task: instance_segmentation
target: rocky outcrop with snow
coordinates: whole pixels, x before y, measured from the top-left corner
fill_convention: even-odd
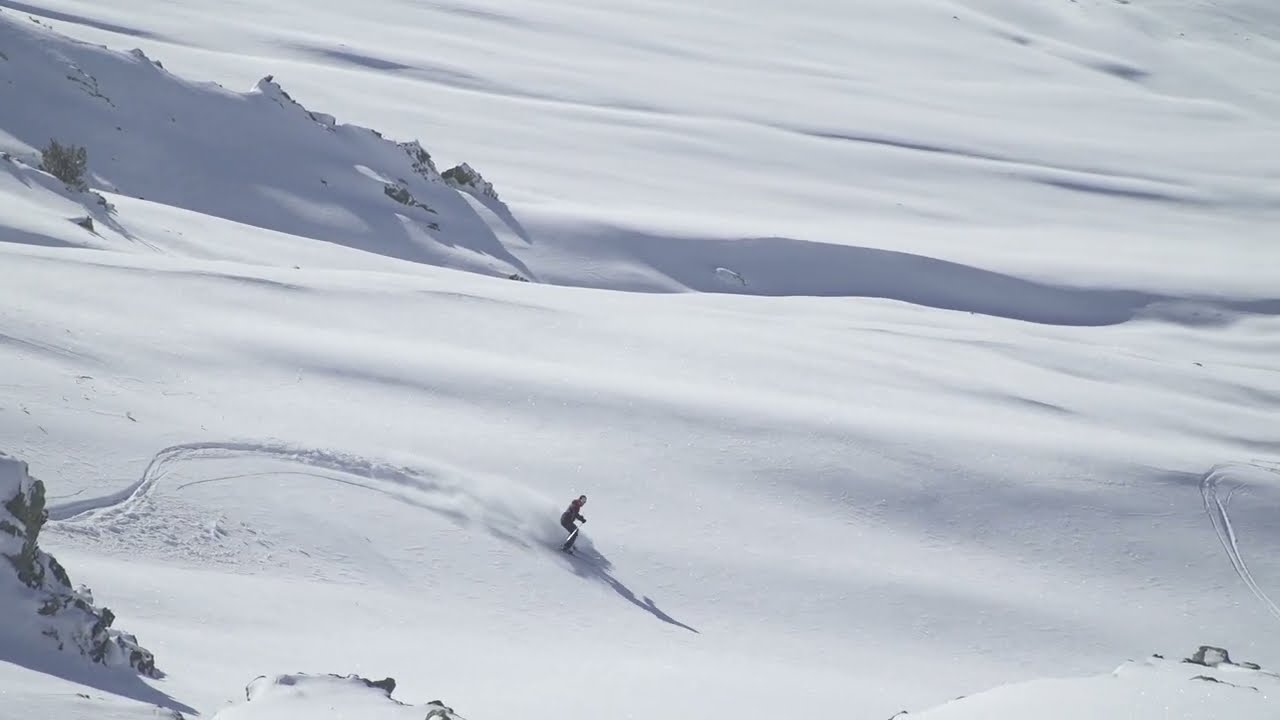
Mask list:
[[[1280,703],[1280,674],[1269,672],[1253,663],[1234,663],[1225,649],[1202,645],[1191,657],[1178,661],[1155,655],[1141,661],[1125,663],[1107,677],[1041,680],[1007,686],[960,699],[921,714],[899,714],[901,720],[1023,720],[1030,717],[1039,720],[1203,720],[1275,720]]]
[[[11,156],[10,174],[41,167],[41,150],[54,141],[86,151],[83,187],[289,235],[407,261],[462,269],[500,277],[530,273],[499,240],[487,215],[482,217],[463,194],[498,202],[493,186],[464,165],[450,170],[446,180],[419,141],[397,142],[372,129],[338,122],[333,116],[309,109],[288,93],[276,77],[268,74],[246,93],[178,77],[140,51],[125,52],[73,40],[21,14],[0,8],[0,83],[7,101],[0,102],[0,152]],[[5,240],[47,245],[71,245],[146,252],[166,249],[166,234],[149,237],[147,221],[132,217],[122,201],[106,229],[102,212],[78,228],[65,223],[98,213],[91,196],[73,197],[49,174],[44,188],[0,175],[0,233]]]
[[[500,200],[492,184],[484,179],[476,170],[465,162],[444,172],[442,176],[449,185],[463,191],[468,192],[478,197],[495,201]]]
[[[419,706],[408,705],[391,698],[397,683],[390,677],[376,682],[357,676],[292,674],[257,678],[246,687],[246,702],[221,711],[214,716],[214,720],[342,720],[350,718],[365,720],[464,720],[438,700]]]
[[[43,482],[30,476],[26,463],[0,453],[0,554],[6,562],[0,562],[0,624],[6,632],[39,637],[52,648],[81,654],[93,661],[108,666],[128,666],[149,677],[159,677],[152,653],[141,647],[133,636],[111,629],[115,616],[108,608],[97,608],[87,587],[73,588],[67,572],[53,556],[41,550],[38,544],[39,533],[47,519]]]

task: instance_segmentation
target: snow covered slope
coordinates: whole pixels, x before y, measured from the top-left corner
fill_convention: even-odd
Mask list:
[[[1044,680],[996,689],[951,703],[938,709],[909,717],[927,720],[1010,720],[1033,717],[1043,720],[1075,720],[1079,718],[1124,718],[1128,720],[1194,720],[1198,718],[1229,718],[1243,720],[1274,718],[1280,696],[1280,675],[1261,669],[1255,664],[1237,664],[1211,657],[1219,648],[1203,648],[1194,657],[1200,662],[1177,662],[1154,656],[1139,662],[1126,663],[1109,676],[1066,680]],[[1211,656],[1204,665],[1206,649]]]
[[[1091,675],[1129,658],[1211,643],[1277,668],[1280,474],[1276,210],[1275,11],[1267,4],[876,1],[791,3],[374,2],[173,3],[0,0],[0,143],[13,156],[0,163],[0,446],[47,482],[51,515],[40,541],[163,660],[162,681],[85,667],[49,650],[0,660],[0,691],[20,687],[30,709],[97,698],[106,713],[265,714],[243,691],[253,677],[394,676],[411,707],[444,697],[468,718],[731,717],[878,717],[1033,678]],[[70,191],[36,168],[35,152],[52,134],[89,147],[92,194]],[[413,172],[414,156],[387,138],[419,138],[439,156],[458,152],[498,184],[504,207],[475,183]],[[579,492],[590,496],[580,555],[557,553],[559,511]],[[1158,669],[1129,687],[1186,689]],[[386,193],[398,181],[441,218]],[[297,692],[322,704],[345,691],[330,684]],[[329,123],[319,110],[386,134]]]
[[[249,93],[232,93],[210,82],[196,83],[178,79],[138,50],[131,54],[71,41],[12,12],[0,12],[1,81],[14,101],[0,106],[0,150],[9,153],[4,195],[17,221],[18,240],[35,236],[37,243],[190,252],[182,242],[130,225],[131,212],[117,211],[100,234],[62,223],[57,231],[38,232],[49,225],[49,215],[69,215],[66,193],[31,178],[24,166],[40,165],[40,151],[50,140],[85,147],[90,155],[85,181],[90,187],[208,216],[404,259],[508,276],[525,268],[505,250],[483,218],[438,172],[428,153],[416,142],[393,143],[372,130],[339,124],[330,116],[314,114],[298,104],[268,75]],[[502,204],[492,192],[484,200],[500,210]]]
[[[1106,304],[1089,322],[1112,322],[1163,298],[1209,298],[1230,303],[1275,299],[1274,278],[1258,257],[1280,262],[1270,229],[1280,220],[1280,174],[1266,149],[1280,144],[1273,82],[1280,65],[1271,9],[1256,2],[1160,4],[968,2],[810,2],[789,11],[722,1],[683,10],[649,0],[616,0],[595,11],[569,2],[426,4],[381,0],[354,17],[347,5],[277,2],[226,12],[141,0],[106,7],[73,0],[0,4],[8,61],[0,61],[0,81],[19,101],[0,106],[0,149],[28,159],[53,136],[88,148],[93,187],[167,206],[164,224],[116,199],[120,225],[97,238],[56,219],[24,218],[13,234],[63,244],[114,246],[283,265],[370,266],[366,253],[562,284],[641,290],[874,296],[980,312],[995,310],[991,295],[1017,294],[1030,320],[1061,321],[1046,305]],[[314,111],[324,111],[402,139],[423,138],[432,152],[462,154],[497,179],[512,208],[482,193],[450,193],[431,167],[413,169],[416,152]],[[239,247],[237,222],[279,231],[261,254]],[[27,17],[115,49],[68,45]],[[1125,300],[1077,298],[1085,287],[1118,291]],[[12,203],[58,205],[58,199],[26,192]],[[317,250],[313,238],[363,251],[355,254]],[[265,76],[276,75],[305,109]]]
[[[291,270],[32,247],[4,254],[3,354],[5,395],[0,431],[49,483],[53,517],[44,542],[165,662],[164,692],[208,713],[234,698],[251,675],[305,672],[394,676],[408,688],[432,688],[469,717],[503,717],[536,705],[559,717],[594,717],[602,706],[651,715],[673,705],[726,715],[766,706],[819,715],[853,704],[878,717],[1024,678],[1098,672],[1135,648],[1165,652],[1212,641],[1274,668],[1278,624],[1223,550],[1201,488],[1210,471],[1250,578],[1274,598],[1280,540],[1269,517],[1280,493],[1276,475],[1244,463],[1278,452],[1270,420],[1280,407],[1280,377],[1271,369],[1278,319],[1242,317],[1230,325],[1201,327],[1145,321],[1104,328],[1052,327],[885,302],[612,293],[517,283],[443,271],[420,276]],[[586,555],[568,559],[551,549],[559,507],[581,491],[589,494]],[[593,688],[566,698],[566,684]]]

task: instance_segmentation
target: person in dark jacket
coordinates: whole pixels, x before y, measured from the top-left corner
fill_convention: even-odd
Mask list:
[[[562,515],[560,519],[561,526],[567,530],[570,534],[566,541],[562,546],[563,551],[571,553],[573,545],[578,535],[578,526],[575,525],[575,521],[579,520],[585,524],[586,518],[581,515],[580,511],[587,501],[586,495],[582,495],[572,501]]]

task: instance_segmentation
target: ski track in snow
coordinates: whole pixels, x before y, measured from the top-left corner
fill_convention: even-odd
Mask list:
[[[105,516],[127,510],[147,497],[175,464],[196,459],[233,457],[239,455],[255,455],[272,457],[332,471],[389,482],[428,491],[441,491],[441,485],[428,481],[421,473],[405,468],[400,468],[330,451],[297,448],[282,444],[243,442],[198,442],[172,445],[154,455],[138,480],[121,490],[98,497],[53,505],[49,509],[49,519],[56,521],[78,521]],[[233,479],[228,476],[189,483],[181,487],[217,480]],[[378,489],[359,485],[372,490]]]
[[[543,0],[427,3],[199,3],[0,0],[0,224],[0,450],[22,456],[52,488],[49,545],[171,672],[164,691],[208,715],[256,673],[373,671],[399,677],[411,695],[438,691],[472,718],[735,717],[775,714],[882,718],[1019,678],[1084,673],[1133,653],[1185,651],[1204,641],[1275,666],[1277,630],[1230,581],[1188,494],[1195,483],[1236,575],[1277,619],[1280,575],[1266,521],[1274,487],[1253,463],[1215,464],[1277,450],[1269,422],[1280,410],[1275,232],[1280,186],[1266,147],[1279,147],[1275,0],[1032,3],[1016,0],[778,3]],[[1262,693],[1203,682],[1137,683],[1151,714],[1064,709],[1133,676],[1030,695],[1032,709],[999,714],[982,703],[937,717],[1276,718]],[[599,551],[561,555],[558,495],[600,496]],[[37,669],[0,664],[0,719],[81,716],[23,709],[23,693],[75,693]],[[91,193],[71,191],[36,165],[50,137],[88,147]],[[416,150],[483,170],[505,200],[450,190]],[[1256,712],[1173,708],[1202,701],[1201,691],[1259,698]]]
[[[240,517],[214,512],[176,497],[160,497],[162,483],[177,491],[203,484],[266,477],[305,477],[375,492],[410,506],[431,511],[459,524],[478,519],[495,528],[495,533],[522,544],[517,519],[494,518],[490,508],[476,498],[464,498],[460,488],[448,486],[442,475],[432,476],[430,472],[401,468],[331,451],[260,442],[198,442],[173,445],[154,454],[135,483],[105,495],[50,504],[51,530],[105,548],[114,546],[118,552],[135,552],[186,562],[212,563],[226,567],[286,567],[299,556],[306,558],[312,579],[351,580],[361,571],[345,566],[331,573],[324,566],[323,558],[346,560],[331,549],[303,548],[271,527],[257,528]],[[183,466],[198,461],[229,461],[244,459],[256,465],[271,460],[300,465],[302,469],[252,467],[176,484],[171,476]],[[394,565],[375,554],[364,557],[363,566],[395,574]]]
[[[424,494],[425,500],[356,481],[313,472],[274,470],[242,472],[189,481],[177,486],[177,490],[205,484],[254,477],[304,475],[380,493],[410,505],[437,512],[457,522],[480,521],[495,537],[521,547],[558,546],[563,538],[557,526],[540,519],[555,517],[551,509],[500,507],[481,492],[468,492],[462,484],[449,487],[439,473],[382,463],[344,453],[274,443],[213,441],[176,444],[154,454],[138,480],[121,490],[93,498],[51,505],[47,510],[55,528],[97,538],[99,528],[114,532],[127,526],[136,532],[148,517],[159,515],[159,526],[141,529],[144,534],[162,531],[161,544],[192,549],[186,539],[203,532],[225,539],[227,532],[219,519],[211,523],[200,517],[172,517],[174,510],[157,511],[147,506],[153,493],[178,464],[200,460],[225,460],[240,457],[281,460],[324,471],[391,484]],[[574,575],[605,584],[620,597],[664,623],[698,634],[698,630],[663,611],[651,597],[637,593],[614,575],[612,563],[584,536],[576,553],[565,558]],[[199,552],[202,560],[236,559],[245,549],[233,547],[229,550],[205,549]],[[255,543],[271,554],[274,543],[264,535],[247,528]],[[446,502],[432,501],[432,497],[451,499]],[[181,526],[176,534],[169,525]],[[466,513],[468,504],[477,509]],[[296,550],[309,558],[306,550]]]
[[[118,491],[91,498],[71,500],[49,506],[49,516],[55,528],[75,534],[97,536],[102,532],[156,535],[161,545],[197,551],[186,539],[191,534],[204,532],[225,537],[221,519],[209,520],[207,513],[195,508],[160,507],[151,503],[158,487],[179,466],[193,461],[243,458],[281,461],[300,465],[312,470],[253,469],[194,480],[176,486],[177,490],[211,483],[258,477],[305,476],[377,493],[414,508],[428,511],[458,525],[476,524],[501,540],[525,548],[554,541],[560,535],[549,518],[555,517],[553,504],[542,497],[509,486],[498,492],[488,492],[483,478],[464,478],[448,469],[419,469],[397,466],[339,452],[264,442],[211,441],[176,444],[155,453],[137,481]],[[223,559],[235,561],[235,551],[223,552]],[[270,547],[265,537],[257,536],[257,544]]]
[[[1203,478],[1200,485],[1205,507],[1215,531],[1235,571],[1249,589],[1263,604],[1271,615],[1280,621],[1280,607],[1261,587],[1254,578],[1243,557],[1238,540],[1227,509],[1233,496],[1245,483],[1241,480],[1232,480],[1238,484],[1231,487],[1224,498],[1219,491],[1223,478],[1228,478],[1230,468],[1242,466],[1228,464],[1218,466],[1210,470]],[[1242,467],[1258,468],[1280,475],[1280,468],[1272,467],[1254,463],[1248,463]]]

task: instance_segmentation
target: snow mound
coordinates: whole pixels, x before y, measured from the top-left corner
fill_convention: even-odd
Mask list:
[[[97,663],[113,667],[128,666],[147,676],[159,677],[152,653],[139,646],[134,636],[110,629],[115,616],[108,608],[95,608],[91,592],[85,587],[73,589],[67,573],[54,557],[38,548],[38,535],[47,518],[44,483],[30,476],[26,463],[0,453],[0,498],[4,501],[0,516],[0,552],[15,572],[11,574],[0,571],[0,641],[0,645],[21,646],[40,636],[61,651],[72,650]]]
[[[1275,718],[1280,695],[1280,674],[1269,672],[1252,663],[1233,663],[1225,649],[1202,645],[1193,656],[1178,662],[1156,655],[1141,661],[1125,663],[1111,674],[1093,678],[1041,680],[1007,686],[958,700],[918,715],[923,720],[1012,720],[1032,717],[1042,720],[1201,720],[1208,718],[1229,718],[1233,720],[1269,720]]]
[[[0,62],[0,85],[16,102],[0,103],[0,151],[29,167],[39,167],[41,151],[52,141],[87,150],[86,185],[94,189],[393,258],[505,277],[514,273],[529,274],[455,186],[445,181],[419,142],[394,142],[372,129],[338,123],[333,116],[309,110],[291,97],[273,76],[267,75],[248,93],[233,92],[213,83],[196,83],[175,76],[140,51],[122,52],[73,40],[40,23],[0,11],[0,43],[6,59]],[[156,238],[145,238],[145,223],[120,212],[114,242],[97,242],[82,230],[44,232],[16,219],[20,232],[4,239],[32,244],[106,246],[113,249],[158,251]],[[12,203],[4,223],[31,213],[29,205],[56,205],[56,188],[37,193],[28,182],[7,182],[0,174],[0,210]],[[466,190],[497,200],[491,185],[471,170]]]
[[[245,703],[223,710],[214,716],[214,720],[333,720],[352,718],[368,720],[463,720],[448,707],[436,700],[420,707],[402,703],[390,697],[397,685],[392,678],[375,682],[358,676],[292,674],[257,678],[247,686]]]

